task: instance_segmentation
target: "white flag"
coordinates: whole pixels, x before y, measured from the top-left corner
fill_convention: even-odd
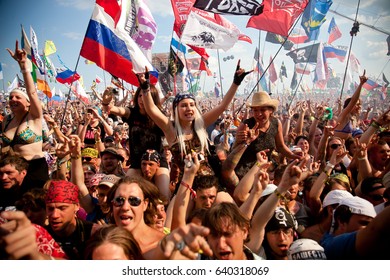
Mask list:
[[[18,79],[19,78],[15,77],[11,84],[7,87],[7,91],[8,93],[11,92],[11,91],[19,86],[18,83]]]
[[[45,73],[45,66],[43,61],[40,55],[39,56],[38,46],[38,42],[35,31],[34,31],[32,27],[30,25],[30,33],[31,39],[30,37],[31,45],[32,58],[33,62],[35,59],[35,63],[39,69],[42,75],[43,74]]]
[[[181,43],[183,43],[199,47],[213,49],[222,49],[226,51],[233,47],[238,40],[240,33],[239,29],[228,29],[201,16],[192,11],[191,12],[188,17],[181,39]]]

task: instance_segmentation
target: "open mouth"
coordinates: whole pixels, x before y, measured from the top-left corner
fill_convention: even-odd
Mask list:
[[[231,254],[232,256],[231,252],[225,251],[223,252],[219,252],[220,259],[223,260],[227,260],[231,259]]]

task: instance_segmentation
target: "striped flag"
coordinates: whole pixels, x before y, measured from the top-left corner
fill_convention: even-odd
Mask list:
[[[329,35],[328,40],[328,44],[330,44],[334,41],[341,37],[342,35],[341,31],[340,30],[336,24],[334,17],[332,17],[332,19],[329,25],[328,30]]]
[[[89,60],[94,61],[97,65],[111,74],[116,76],[135,86],[139,86],[138,78],[135,73],[140,73],[145,71],[145,67],[149,68],[150,76],[150,80],[152,84],[156,84],[158,80],[158,73],[126,30],[126,20],[128,16],[125,9],[131,5],[130,0],[121,0],[122,5],[120,7],[117,1],[97,0],[86,33],[81,50],[80,55]]]

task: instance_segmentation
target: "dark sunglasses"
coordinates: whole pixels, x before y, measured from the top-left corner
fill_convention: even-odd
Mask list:
[[[82,159],[84,160],[82,161],[89,162],[93,159],[90,157],[83,157]]]
[[[142,201],[141,198],[132,196],[130,196],[127,200],[131,206],[132,206],[136,207],[140,205]],[[112,202],[115,207],[120,207],[124,205],[126,200],[126,198],[122,197],[117,197],[113,199]]]
[[[341,146],[343,145],[339,144],[332,144],[331,143],[330,148],[335,150],[336,149]]]

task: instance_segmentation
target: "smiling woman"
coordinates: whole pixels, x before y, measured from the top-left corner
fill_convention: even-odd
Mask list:
[[[12,90],[9,96],[9,105],[11,110],[11,114],[5,117],[5,121],[2,124],[2,142],[4,146],[2,147],[1,156],[4,157],[10,154],[15,154],[29,161],[29,167],[26,179],[35,187],[43,187],[44,183],[49,179],[48,172],[48,166],[43,153],[42,146],[43,142],[42,131],[42,125],[43,113],[41,103],[38,97],[32,77],[26,51],[19,48],[18,40],[16,42],[15,51],[7,49],[10,55],[18,62],[26,87],[27,88],[17,88]]]

